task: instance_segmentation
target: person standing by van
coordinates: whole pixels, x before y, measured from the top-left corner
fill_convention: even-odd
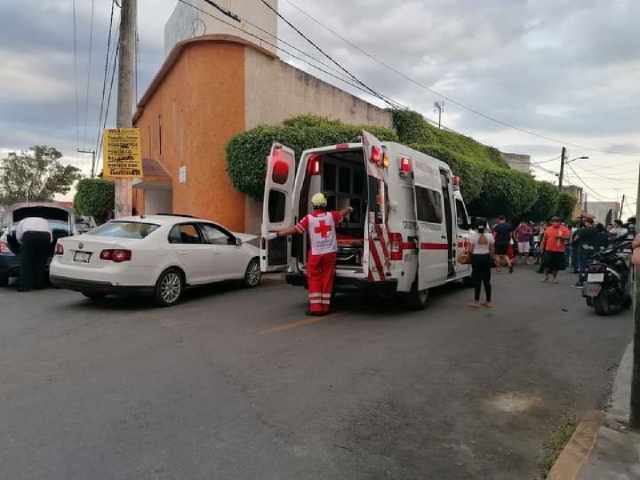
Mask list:
[[[53,234],[50,225],[46,219],[38,217],[27,217],[18,224],[16,231],[16,239],[20,244],[20,282],[18,292],[27,292],[34,288],[38,290],[42,288],[45,275],[45,266],[50,246],[53,241]]]
[[[480,220],[477,227],[477,232],[473,233],[469,239],[468,253],[471,254],[472,276],[474,283],[474,301],[469,305],[475,309],[482,305],[488,308],[493,308],[492,301],[491,270],[495,253],[494,246],[495,242],[494,238],[490,233],[486,232],[486,221]],[[482,285],[484,285],[486,301],[480,305],[480,298]]]
[[[501,215],[498,218],[498,224],[494,227],[495,237],[496,271],[499,272],[503,260],[505,261],[509,269],[509,273],[513,273],[513,265],[508,255],[509,245],[512,238],[512,226],[506,222],[505,216]]]
[[[308,285],[309,305],[307,312],[308,316],[320,316],[329,314],[334,280],[337,255],[337,245],[336,224],[340,223],[353,210],[352,206],[339,211],[326,212],[327,200],[323,193],[316,193],[312,198],[313,213],[306,216],[295,226],[281,231],[271,233],[265,237],[267,241],[296,234],[309,233],[310,247],[306,269]]]

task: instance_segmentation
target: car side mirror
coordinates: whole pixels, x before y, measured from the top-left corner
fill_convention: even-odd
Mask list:
[[[237,246],[241,246],[243,243],[241,239],[236,237],[235,240],[235,245]]]

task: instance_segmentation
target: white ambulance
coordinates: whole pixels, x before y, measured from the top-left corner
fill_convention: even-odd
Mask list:
[[[312,211],[311,196],[322,191],[328,199],[328,210],[338,210],[350,205],[354,210],[343,223],[336,225],[339,248],[334,291],[369,290],[386,296],[401,297],[413,309],[425,308],[430,289],[459,279],[470,284],[471,266],[459,264],[456,259],[466,246],[471,226],[459,188],[459,180],[445,163],[425,154],[396,143],[380,141],[368,132],[362,131],[362,143],[342,144],[304,151],[297,167],[293,150],[274,142],[267,164],[261,244],[261,269],[265,272],[286,270],[287,283],[306,287],[306,260],[308,252],[308,239],[301,235],[265,241],[267,232],[291,227]]]

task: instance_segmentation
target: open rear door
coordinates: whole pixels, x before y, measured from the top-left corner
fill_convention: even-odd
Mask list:
[[[388,228],[387,222],[388,210],[388,190],[385,173],[385,161],[388,162],[388,158],[381,141],[368,132],[362,131],[362,138],[367,177],[368,199],[368,206],[365,230],[369,239],[365,243],[365,254],[363,258],[363,266],[368,274],[368,278],[370,282],[384,281],[390,268]]]
[[[448,217],[451,215],[446,213],[445,201],[450,201],[443,199],[443,188],[439,169],[423,161],[416,161],[414,168],[414,190],[418,240],[419,246],[418,281],[418,290],[423,291],[444,283],[448,277],[450,249],[450,238],[447,233]]]
[[[295,154],[292,149],[279,144],[274,143],[267,161],[266,176],[261,234],[262,234],[260,259],[262,272],[270,272],[284,270],[288,266],[291,249],[290,238],[277,238],[268,242],[264,238],[268,232],[282,230],[293,226],[293,214],[292,199],[295,177]]]

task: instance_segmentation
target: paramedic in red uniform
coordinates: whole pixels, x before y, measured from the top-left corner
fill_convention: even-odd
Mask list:
[[[354,208],[348,207],[340,211],[326,212],[327,201],[323,193],[317,193],[312,198],[313,213],[306,216],[298,224],[291,228],[269,234],[266,239],[271,240],[277,237],[284,237],[294,234],[309,233],[310,249],[307,265],[307,272],[309,299],[309,309],[306,313],[311,316],[320,316],[329,314],[334,281],[337,253],[337,247],[336,224],[340,223],[346,215],[352,212]]]

